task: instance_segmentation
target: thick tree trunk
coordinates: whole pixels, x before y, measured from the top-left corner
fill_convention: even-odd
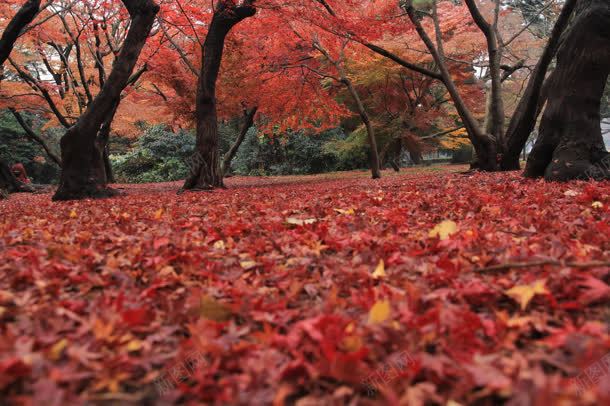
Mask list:
[[[237,153],[247,134],[250,129],[254,124],[254,120],[258,107],[252,107],[254,108],[245,111],[244,117],[244,121],[241,128],[237,138],[229,150],[224,157],[222,164],[222,171],[223,177],[228,173],[230,169],[231,163]]]
[[[226,37],[233,27],[246,18],[254,16],[257,11],[252,1],[244,1],[242,7],[230,6],[223,2],[217,8],[212,19],[202,50],[203,59],[198,82],[196,101],[196,126],[197,136],[195,153],[192,162],[196,164],[184,184],[183,189],[188,190],[209,190],[219,187],[224,187],[222,171],[220,164],[219,142],[217,116],[216,85],[222,59]]]
[[[557,67],[552,75],[553,79],[548,88],[548,101],[540,127],[540,134],[527,162],[525,175],[529,177],[544,177],[548,180],[557,181],[592,178],[599,179],[610,178],[610,173],[607,168],[608,153],[605,148],[601,132],[600,103],[610,71],[610,3],[606,0],[591,0],[583,4],[558,53]]]
[[[54,200],[65,200],[113,196],[115,192],[107,188],[103,155],[103,151],[100,147],[97,138],[102,126],[120,102],[120,94],[127,85],[143,47],[147,39],[159,8],[152,0],[121,0],[131,16],[131,23],[129,31],[120,53],[115,61],[111,72],[100,92],[81,116],[76,124],[70,128],[61,140],[62,162],[63,166],[60,181],[60,185],[54,196]]]
[[[570,20],[578,0],[567,0],[557,21],[554,27],[549,40],[529,80],[525,91],[512,117],[506,134],[507,146],[502,158],[501,167],[504,170],[516,170],[520,169],[519,156],[535,126],[540,110],[540,100],[543,90],[543,86],[548,69],[557,52],[560,40]]]
[[[27,25],[31,23],[39,11],[40,7],[40,0],[27,0],[25,3],[13,18],[8,25],[0,38],[0,68],[9,56],[21,32]]]

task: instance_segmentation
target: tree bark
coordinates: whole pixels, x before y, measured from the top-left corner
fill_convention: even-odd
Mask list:
[[[358,93],[352,83],[351,80],[342,74],[341,80],[347,88],[355,102],[362,121],[365,125],[367,133],[370,149],[370,167],[373,179],[377,179],[381,178],[379,156],[375,132],[368,114],[360,98]]]
[[[606,0],[591,0],[586,2],[580,2],[579,11],[558,53],[557,66],[552,76],[552,81],[548,86],[548,100],[540,127],[540,134],[528,160],[525,172],[525,176],[535,178],[544,176],[547,181],[566,181],[576,179],[610,179],[610,172],[608,168],[610,157],[605,148],[601,132],[601,120],[600,111],[601,101],[610,70],[610,3]]]
[[[119,106],[116,105],[104,122],[101,127],[96,140],[96,150],[102,155],[103,169],[103,175],[106,183],[114,183],[115,179],[109,157],[109,139],[111,131],[111,126]],[[102,167],[98,170],[102,171]]]
[[[551,36],[529,80],[526,88],[512,117],[506,134],[507,146],[502,158],[501,166],[502,170],[520,170],[519,156],[535,126],[540,111],[539,102],[548,69],[557,52],[561,38],[570,20],[578,0],[567,0],[557,21],[552,31]]]
[[[27,0],[25,3],[12,19],[4,31],[0,39],[0,68],[9,56],[13,48],[15,43],[23,29],[29,24],[31,23],[39,11],[40,7],[40,0]]]
[[[120,53],[114,63],[112,70],[100,92],[90,104],[74,126],[69,129],[61,140],[62,161],[63,165],[59,187],[53,198],[55,200],[67,200],[89,198],[107,197],[117,194],[107,187],[103,159],[103,152],[99,148],[97,137],[101,127],[119,103],[121,93],[128,83],[142,49],[146,42],[159,8],[153,0],[121,0],[131,16],[131,23],[129,31]]]
[[[411,1],[407,1],[405,5],[405,9],[419,36],[424,43],[431,54],[442,76],[442,80],[450,95],[472,143],[476,151],[478,160],[474,167],[484,171],[496,171],[498,167],[497,162],[497,147],[496,140],[490,135],[483,132],[478,123],[462,98],[445,62],[444,57],[435,46],[432,40],[423,27],[416,13],[416,11]]]
[[[332,77],[337,81],[343,84],[347,89],[356,105],[356,107],[367,132],[367,136],[371,151],[369,159],[370,163],[370,167],[373,179],[377,179],[381,178],[380,161],[375,132],[368,114],[357,91],[347,74],[344,68],[345,60],[344,50],[341,51],[341,56],[339,60],[334,59],[330,54],[320,43],[315,36],[312,44],[313,48],[318,50],[330,63],[334,65],[340,77]]]
[[[500,3],[498,0],[495,5],[494,20],[493,24],[488,23],[480,12],[474,0],[464,0],[474,21],[486,38],[489,59],[490,85],[488,88],[488,95],[487,124],[485,129],[486,133],[492,135],[495,141],[497,153],[503,153],[505,148],[504,127],[504,104],[502,96],[502,88],[501,63],[503,51],[499,41],[497,28],[500,9]]]
[[[106,179],[107,183],[111,184],[116,182],[110,159],[110,154],[109,147],[107,144],[103,152],[103,157]]]
[[[221,2],[215,11],[202,50],[203,60],[199,77],[196,101],[196,126],[197,136],[195,153],[192,161],[195,165],[184,184],[183,189],[188,190],[209,190],[219,187],[224,187],[222,171],[220,165],[219,139],[217,117],[216,84],[220,69],[226,37],[233,27],[243,20],[256,15],[256,8],[253,0],[245,0],[240,7]]]
[[[231,163],[237,153],[239,148],[243,142],[248,132],[253,125],[255,116],[258,109],[256,106],[251,109],[245,111],[244,118],[240,132],[236,140],[224,157],[222,164],[222,173],[223,177],[227,174],[230,169]]]

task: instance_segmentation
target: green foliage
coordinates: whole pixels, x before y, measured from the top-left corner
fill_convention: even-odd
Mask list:
[[[144,134],[137,140],[132,148],[122,155],[111,154],[111,161],[117,180],[121,182],[129,182],[138,183],[172,181],[184,179],[188,173],[186,162],[193,152],[195,145],[195,138],[192,133],[184,131],[174,133],[164,126],[153,126],[144,128]]]
[[[59,167],[50,160],[42,147],[27,137],[21,127],[9,111],[0,111],[0,159],[5,162],[10,166],[16,163],[22,163],[26,169],[27,174],[33,183],[48,184],[57,182],[59,178]],[[59,140],[63,134],[61,129],[51,129],[41,134],[47,141],[50,147],[55,151],[59,151]],[[37,130],[43,125],[36,116],[29,114],[24,114],[24,116],[31,126]]]
[[[367,138],[366,128],[361,126],[346,136],[337,138],[326,143],[323,148],[326,153],[334,156],[337,162],[336,170],[341,170],[362,169],[368,167],[368,158],[370,149]]]
[[[342,163],[332,149],[327,147],[326,144],[345,139],[345,135],[342,130],[336,129],[317,134],[308,135],[301,132],[290,132],[281,136],[277,135],[273,137],[261,135],[257,136],[256,131],[251,129],[234,160],[232,166],[234,173],[244,175],[277,175],[300,174],[311,174],[341,170]]]

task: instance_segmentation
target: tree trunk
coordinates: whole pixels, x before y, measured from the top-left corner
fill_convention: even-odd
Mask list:
[[[104,150],[103,157],[105,169],[107,183],[111,184],[116,182],[116,181],[109,156],[110,154],[109,147],[107,144]]]
[[[81,116],[75,125],[68,129],[67,133],[61,138],[62,168],[59,188],[52,199],[57,200],[67,200],[89,198],[107,197],[116,194],[111,189],[107,188],[103,155],[97,137],[104,123],[120,102],[120,94],[127,85],[139,57],[141,51],[146,42],[159,8],[152,0],[121,0],[129,13],[131,20],[130,28],[120,53],[114,63],[112,70],[100,92]]]
[[[24,117],[18,112],[13,108],[9,108],[9,109],[17,121],[25,132],[27,137],[33,141],[39,144],[45,151],[48,157],[56,164],[61,168],[62,165],[59,157],[51,148],[44,139],[37,134],[27,123]]]
[[[17,192],[21,190],[21,182],[18,181],[12,172],[9,166],[4,162],[0,160],[0,190],[4,190],[9,193]]]
[[[40,7],[40,0],[27,0],[25,3],[12,19],[4,31],[0,39],[0,68],[9,56],[13,48],[15,43],[23,29],[29,24],[31,23],[39,11]]]
[[[379,158],[381,167],[382,168],[389,164],[395,172],[400,172],[400,161],[402,150],[402,138],[394,138],[387,142],[384,146],[379,154]]]
[[[114,183],[115,181],[109,157],[109,139],[111,131],[111,126],[119,106],[117,104],[103,123],[98,134],[96,141],[96,145],[98,152],[102,154],[103,170],[103,174],[105,183]]]
[[[253,125],[255,116],[258,109],[256,106],[251,109],[245,111],[244,118],[240,132],[236,140],[224,157],[222,164],[222,173],[223,177],[227,174],[230,169],[231,163],[237,153],[239,148],[243,142],[248,132]]]
[[[540,100],[546,74],[551,63],[557,52],[561,37],[567,26],[578,0],[567,0],[557,21],[552,31],[551,36],[529,80],[525,91],[512,117],[506,134],[507,146],[502,158],[501,167],[504,170],[520,170],[519,156],[535,126],[540,110]]]
[[[422,163],[423,157],[420,151],[409,151],[409,154],[412,161],[414,165],[419,165]]]
[[[198,82],[196,101],[196,126],[197,136],[195,153],[191,162],[195,163],[190,175],[186,180],[183,189],[188,190],[209,190],[219,187],[224,187],[220,160],[216,97],[216,84],[222,59],[226,37],[233,27],[246,18],[254,16],[257,11],[252,1],[245,0],[242,6],[232,6],[226,3],[220,3],[213,16],[202,50],[203,59]]]
[[[350,79],[343,75],[341,79],[348,89],[356,104],[360,117],[366,128],[370,149],[370,167],[373,179],[377,179],[381,178],[379,155],[377,145],[375,132],[367,112],[359,96]]]
[[[576,179],[610,179],[610,173],[607,167],[609,155],[605,148],[601,132],[601,123],[600,111],[601,101],[610,70],[610,3],[606,0],[591,0],[583,4],[558,53],[557,65],[548,88],[548,100],[540,127],[540,134],[527,162],[525,175],[529,177],[541,177],[553,181],[566,181]]]
[[[462,98],[445,62],[443,55],[441,55],[419,20],[412,2],[406,2],[405,9],[419,36],[427,47],[439,69],[443,82],[453,101],[456,109],[462,121],[477,154],[478,162],[472,167],[485,171],[496,171],[498,167],[497,160],[497,149],[496,140],[489,134],[484,133],[481,129],[477,121]]]

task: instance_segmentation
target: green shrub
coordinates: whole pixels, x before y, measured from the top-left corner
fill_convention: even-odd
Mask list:
[[[144,133],[134,144],[131,150],[121,155],[111,155],[111,163],[118,182],[139,183],[173,181],[184,179],[188,173],[187,160],[193,153],[195,145],[195,137],[191,132],[181,131],[174,133],[164,126],[153,126],[144,128]]]

